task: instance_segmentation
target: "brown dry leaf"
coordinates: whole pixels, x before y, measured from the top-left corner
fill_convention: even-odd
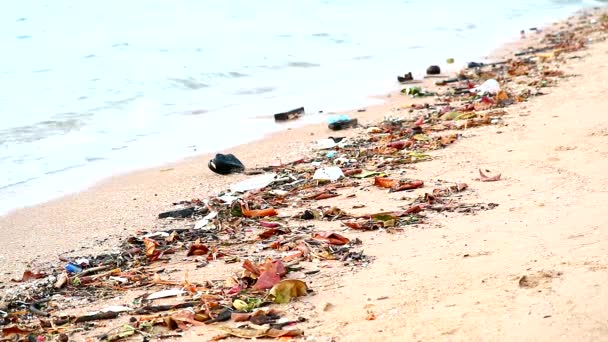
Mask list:
[[[267,239],[273,236],[277,235],[281,235],[285,234],[289,232],[290,231],[285,229],[279,228],[270,228],[259,234],[258,235],[259,238],[262,239]]]
[[[283,337],[298,337],[303,335],[302,330],[284,330],[268,328],[269,329],[246,329],[240,328],[222,327],[218,327],[218,331],[219,330],[225,334],[214,337],[213,340],[217,341],[231,336],[250,339],[266,337],[276,338]]]
[[[449,145],[453,143],[458,139],[458,135],[456,134],[451,134],[453,135],[449,135],[441,136],[439,140],[440,144],[443,146]]]
[[[205,255],[209,252],[209,248],[206,246],[200,243],[200,239],[197,239],[190,247],[187,256],[191,256],[193,255],[198,256]]]
[[[379,187],[386,188],[392,188],[398,185],[399,183],[400,182],[394,179],[381,177],[375,177],[374,180],[374,185]]]
[[[250,210],[243,206],[241,207],[243,216],[250,218],[262,217],[277,216],[278,212],[273,208],[264,209],[260,210]]]
[[[168,242],[173,242],[179,239],[179,237],[176,231],[174,231],[164,240]]]
[[[416,189],[424,186],[424,182],[420,180],[411,180],[413,181],[409,181],[399,182],[398,185],[391,188],[390,192],[396,192]]]
[[[180,285],[180,283],[175,281],[163,280],[159,274],[157,273],[155,273],[153,277],[152,283],[154,284],[167,285]]]
[[[491,176],[485,173],[484,173],[482,169],[479,169],[479,172],[480,176],[479,180],[483,182],[488,182],[499,181],[501,178],[501,174],[499,174]],[[486,170],[486,172],[489,172],[489,170]]]
[[[318,232],[313,235],[313,239],[328,242],[329,244],[336,245],[344,245],[350,242],[351,241],[347,238],[339,234],[332,232]]]
[[[13,326],[8,326],[3,328],[2,330],[3,336],[18,335],[24,335],[28,334],[32,332],[32,330],[29,330],[21,328],[16,325],[11,325]]]
[[[496,95],[496,100],[499,101],[504,101],[509,99],[509,96],[507,92],[503,90],[500,90]]]
[[[298,280],[289,279],[281,281],[273,286],[269,293],[270,295],[274,296],[274,302],[280,304],[284,304],[290,302],[292,298],[307,295],[308,288],[305,282]]]
[[[152,261],[158,259],[160,255],[160,252],[155,249],[158,245],[158,243],[154,240],[148,238],[144,238],[143,240],[145,248],[145,254],[148,258],[148,259]]]
[[[186,323],[190,324],[194,326],[204,326],[205,324],[196,320],[195,318],[195,314],[193,311],[189,310],[183,310],[175,313],[170,316],[172,320],[176,322],[179,328],[183,330],[187,329],[188,327],[185,323]]]
[[[36,273],[29,270],[25,270],[23,274],[21,279],[11,279],[11,281],[16,282],[27,282],[31,280],[39,279],[47,276],[46,275],[46,274],[42,272]]]

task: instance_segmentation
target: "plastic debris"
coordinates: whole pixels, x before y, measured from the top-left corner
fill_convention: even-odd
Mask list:
[[[284,121],[293,120],[298,118],[302,116],[305,112],[304,107],[300,107],[286,112],[274,114],[274,117],[275,121]]]
[[[493,95],[498,93],[501,89],[500,84],[494,79],[491,79],[487,80],[479,86],[472,89],[471,88],[471,92],[474,92],[480,94],[488,94]]]
[[[313,177],[314,180],[330,181],[332,182],[336,181],[341,178],[345,176],[344,175],[340,167],[324,167],[326,168],[317,169],[314,174]]]
[[[230,185],[230,190],[233,192],[244,192],[252,190],[256,190],[261,189],[266,187],[276,180],[277,174],[275,173],[269,173],[253,177],[238,183]]]
[[[233,173],[239,173],[244,171],[245,167],[241,161],[232,154],[217,154],[213,159],[209,161],[208,166],[210,170],[218,174],[227,175]]]

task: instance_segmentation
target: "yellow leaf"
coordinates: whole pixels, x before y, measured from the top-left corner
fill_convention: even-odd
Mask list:
[[[305,282],[299,280],[289,279],[281,281],[273,286],[269,293],[270,295],[274,296],[274,302],[280,304],[289,303],[293,297],[306,296],[308,288]]]

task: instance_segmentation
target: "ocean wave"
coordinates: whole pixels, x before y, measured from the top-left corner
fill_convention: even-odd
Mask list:
[[[320,67],[321,65],[317,63],[313,63],[302,61],[298,61],[294,62],[291,62],[287,63],[288,68],[289,67],[298,68],[309,68]]]

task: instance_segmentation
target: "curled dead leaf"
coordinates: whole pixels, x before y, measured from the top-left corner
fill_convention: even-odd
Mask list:
[[[245,205],[241,204],[241,207],[242,215],[249,218],[265,217],[276,216],[278,215],[278,213],[274,208],[270,208],[258,210],[250,210],[247,205]]]
[[[339,234],[332,232],[318,232],[313,235],[313,239],[328,242],[329,244],[336,245],[344,245],[350,242],[351,241],[347,238]]]
[[[484,173],[482,169],[479,169],[479,172],[480,176],[479,180],[483,182],[488,182],[499,181],[501,178],[501,174],[497,174],[492,176],[485,173]],[[486,172],[489,172],[487,169]]]
[[[254,290],[263,290],[272,288],[276,284],[281,281],[281,277],[285,275],[287,271],[282,261],[280,260],[272,260],[268,259],[264,264],[259,266],[260,273],[256,283],[253,287]]]
[[[374,180],[374,185],[384,188],[392,188],[398,185],[399,183],[397,180],[389,178],[381,177],[375,177]]]
[[[145,248],[145,254],[148,258],[150,261],[157,260],[160,256],[160,252],[155,248],[159,245],[156,241],[149,238],[144,238],[143,240]]]
[[[191,256],[193,255],[198,256],[205,255],[209,252],[209,248],[203,244],[200,243],[200,240],[196,240],[190,247],[187,256]]]
[[[284,304],[290,302],[292,298],[302,296],[306,296],[308,289],[306,283],[300,280],[288,279],[279,282],[273,286],[269,293],[270,295],[274,297],[274,302],[280,304]]]
[[[16,282],[27,282],[32,280],[39,279],[46,277],[46,274],[42,272],[38,272],[38,273],[30,271],[31,270],[25,270],[23,274],[21,278],[22,279],[11,279],[11,281]]]

